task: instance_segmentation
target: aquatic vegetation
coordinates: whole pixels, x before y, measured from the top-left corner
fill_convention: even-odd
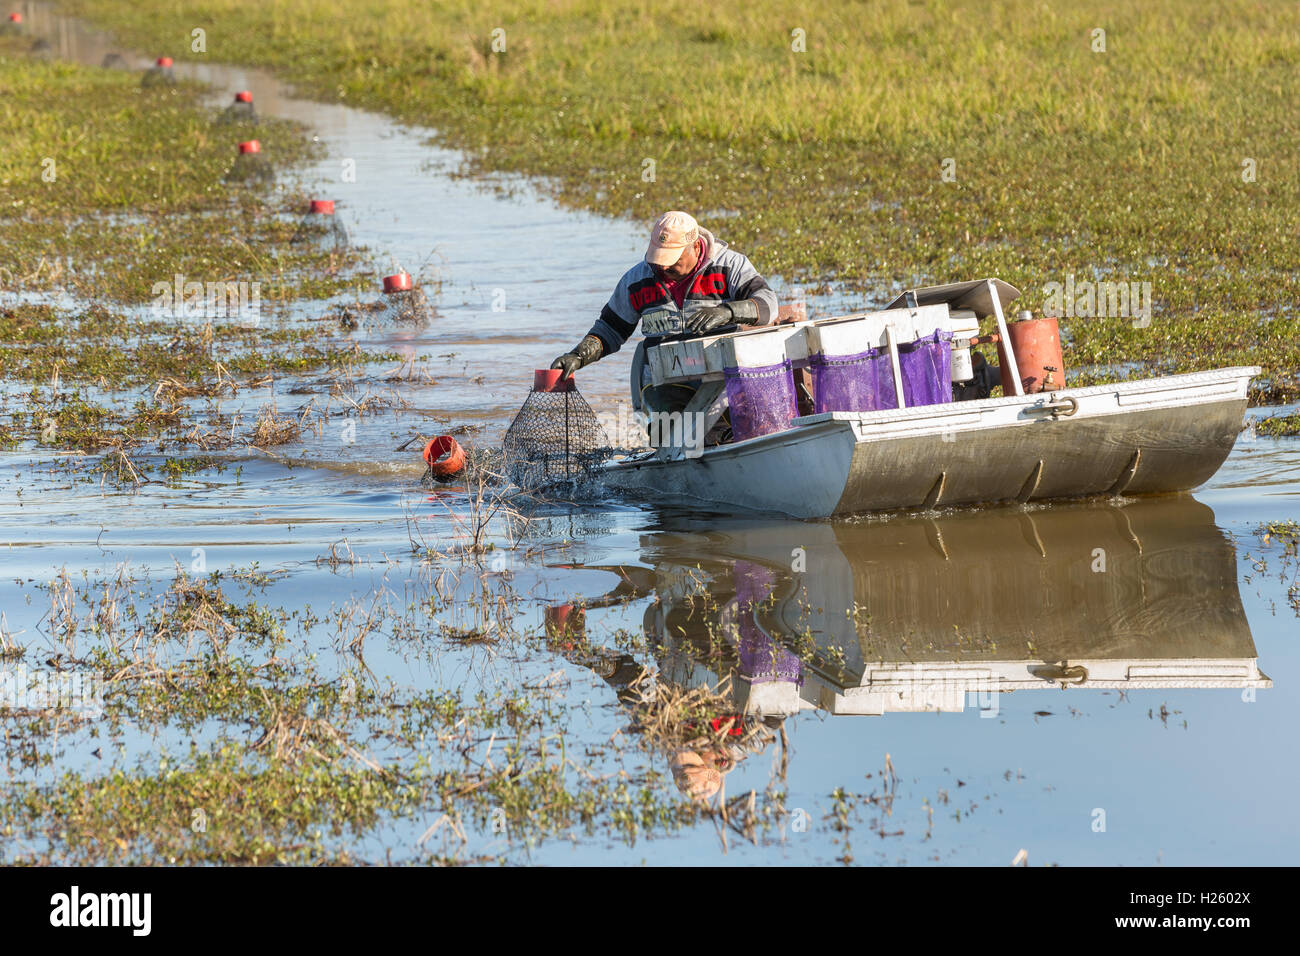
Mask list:
[[[208,319],[201,325],[175,319],[144,318],[94,305],[81,312],[27,304],[0,309],[0,374],[9,379],[40,384],[50,383],[83,384],[115,390],[142,385],[156,386],[160,398],[171,400],[236,391],[241,384],[232,375],[251,376],[341,367],[360,358],[390,362],[394,356],[383,353],[358,356],[354,347],[338,339],[322,341],[322,329],[298,327],[254,327]]]
[[[1271,416],[1258,421],[1255,426],[1257,434],[1269,437],[1293,437],[1300,434],[1300,413],[1293,413],[1288,415]]]
[[[65,574],[49,588],[57,610],[50,620],[66,649],[60,667],[103,678],[103,720],[79,721],[58,707],[30,713],[21,724],[11,720],[6,759],[15,778],[0,802],[0,858],[8,862],[188,863],[355,862],[367,858],[357,847],[377,835],[386,840],[421,817],[446,819],[438,861],[480,859],[508,852],[483,837],[509,833],[508,850],[571,834],[603,832],[629,843],[693,823],[710,812],[663,787],[661,778],[598,773],[590,744],[581,764],[567,750],[562,688],[549,685],[491,690],[413,690],[323,668],[313,648],[334,614],[274,608],[253,597],[228,594],[218,575],[195,577],[180,572],[162,591],[120,572],[116,577],[76,587]],[[379,602],[364,622],[345,615],[334,646],[360,660],[356,629],[376,633],[420,626],[420,610]],[[175,753],[116,757],[108,745],[135,727],[192,741]],[[89,740],[103,741],[105,772],[40,774],[60,752]],[[424,859],[428,831],[413,848],[407,840],[401,855]],[[239,586],[251,592],[269,583],[241,573]],[[426,638],[455,644],[457,635],[435,636],[423,625]],[[500,640],[513,643],[522,637],[505,628]]]
[[[260,302],[269,306],[309,296],[325,297],[348,288],[360,288],[357,277],[339,271],[355,260],[338,253],[289,247],[295,225],[284,213],[300,204],[298,196],[279,198],[270,190],[230,189],[220,181],[234,148],[230,136],[214,136],[200,86],[182,85],[146,96],[130,74],[13,58],[0,46],[0,86],[6,89],[7,112],[0,119],[0,131],[13,146],[0,159],[0,251],[7,266],[3,276],[6,291],[52,290],[95,303],[158,303],[160,286],[170,286],[177,275],[198,282],[239,280],[260,285]],[[307,159],[316,147],[298,125],[274,119],[258,131],[286,167]],[[298,289],[298,278],[315,277]]]
[[[297,418],[279,414],[273,406],[265,406],[260,410],[256,425],[249,436],[250,442],[256,446],[263,447],[285,444],[298,439],[303,431],[303,421],[301,417]]]
[[[25,406],[0,433],[0,443],[107,453],[101,464],[82,471],[131,485],[148,480],[146,467],[131,454],[143,440],[208,449],[231,444],[236,419],[217,410],[221,401],[269,384],[278,374],[343,371],[397,358],[387,352],[362,350],[335,326],[293,320],[285,307],[367,287],[356,253],[292,246],[296,225],[287,212],[302,207],[301,195],[277,196],[274,187],[232,190],[221,184],[231,145],[215,135],[198,86],[184,84],[144,93],[130,74],[19,58],[0,45],[0,87],[6,90],[6,112],[0,123],[16,146],[0,157],[0,281],[0,379],[29,389]],[[299,125],[268,119],[257,133],[286,167],[310,157],[316,147]],[[139,399],[127,393],[144,387],[150,398]]]
[[[1265,547],[1275,540],[1283,547],[1285,555],[1294,556],[1300,552],[1300,524],[1293,520],[1282,520],[1265,523],[1259,526],[1254,533]]]

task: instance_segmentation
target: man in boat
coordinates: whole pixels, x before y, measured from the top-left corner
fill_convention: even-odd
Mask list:
[[[647,340],[669,335],[690,337],[704,335],[729,325],[764,326],[776,321],[779,307],[776,295],[746,256],[733,250],[683,211],[669,211],[657,218],[644,259],[625,273],[590,331],[574,349],[556,358],[550,368],[563,370],[566,379],[587,365],[615,352],[631,337],[639,324]],[[667,411],[683,408],[698,385],[677,385],[641,392],[647,404],[658,410]]]

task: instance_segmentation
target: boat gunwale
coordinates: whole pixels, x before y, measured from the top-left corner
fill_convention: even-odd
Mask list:
[[[1199,385],[1210,385],[1243,378],[1248,381],[1262,373],[1260,366],[1235,366],[1221,369],[1089,386],[1059,388],[1031,394],[914,406],[909,408],[868,411],[832,411],[794,418],[788,431],[825,422],[840,421],[865,425],[883,424],[953,414],[955,410],[966,413],[1020,406],[1032,408],[1055,398],[1101,397],[1109,394],[1132,395],[1147,392],[1171,391],[1183,388],[1192,389]]]

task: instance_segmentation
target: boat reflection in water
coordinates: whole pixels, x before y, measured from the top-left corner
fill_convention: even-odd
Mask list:
[[[1001,693],[1020,690],[1075,689],[1268,688],[1239,597],[1234,545],[1216,526],[1211,508],[1188,496],[1120,502],[1090,502],[1032,510],[920,515],[849,523],[757,522],[713,524],[707,532],[672,523],[642,540],[643,567],[619,567],[623,583],[588,607],[653,594],[643,622],[661,680],[686,688],[727,683],[738,715],[773,720],[816,707],[832,714],[879,715],[892,712],[961,711],[969,704],[995,713]],[[637,669],[631,656],[622,656],[620,668]]]

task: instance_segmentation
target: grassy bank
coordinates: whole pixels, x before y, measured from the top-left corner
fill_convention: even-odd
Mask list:
[[[349,4],[346,19],[324,0],[283,0],[274,4],[211,0],[199,5],[150,0],[126,8],[103,0],[65,0],[59,7],[87,17],[141,48],[187,57],[275,65],[323,98],[365,105],[439,128],[448,140],[471,151],[476,167],[546,175],[563,201],[611,214],[648,218],[666,207],[685,207],[750,254],[769,273],[872,291],[994,273],[1025,289],[1025,307],[1042,309],[1052,281],[1151,282],[1152,322],[1136,329],[1130,316],[1068,318],[1068,364],[1087,380],[1116,376],[1115,362],[1168,372],[1229,363],[1259,363],[1267,370],[1252,396],[1261,403],[1300,397],[1295,211],[1300,205],[1296,96],[1300,55],[1300,8],[1289,2],[1085,2],[1066,9],[1030,1],[821,5],[770,0],[720,7],[673,0],[650,9],[585,0],[551,3],[426,3],[386,0]],[[182,41],[198,26],[207,30],[207,53],[190,54]]]

